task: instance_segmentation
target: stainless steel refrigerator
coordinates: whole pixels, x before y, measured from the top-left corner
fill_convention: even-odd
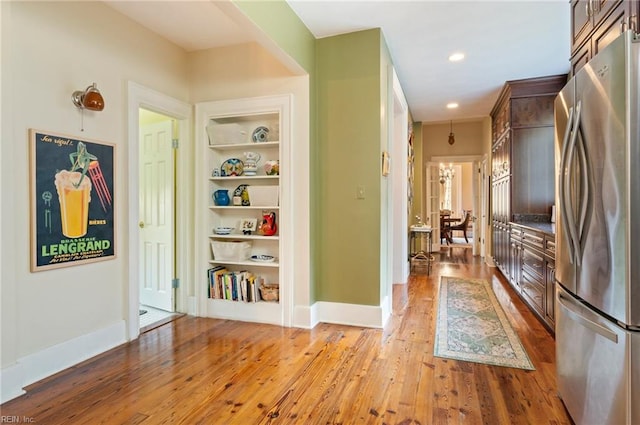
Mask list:
[[[555,100],[556,205],[558,217],[556,221],[556,350],[558,393],[576,425],[640,424],[640,139],[639,135],[640,39],[628,30],[600,52],[571,79]]]

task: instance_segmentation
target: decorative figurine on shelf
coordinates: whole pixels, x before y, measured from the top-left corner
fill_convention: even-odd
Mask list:
[[[266,161],[264,166],[265,172],[266,175],[275,176],[275,175],[279,175],[279,160],[269,160],[267,161]]]
[[[255,232],[257,224],[257,219],[253,218],[246,218],[241,220],[241,225],[240,227],[244,235],[251,235],[254,230]]]
[[[265,236],[272,236],[277,233],[277,229],[276,216],[275,212],[271,212],[263,215],[263,219],[260,228],[262,232]]]

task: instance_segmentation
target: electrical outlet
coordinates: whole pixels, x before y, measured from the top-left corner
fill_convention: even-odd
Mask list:
[[[365,199],[365,190],[364,186],[359,185],[356,189],[356,198],[359,199]]]

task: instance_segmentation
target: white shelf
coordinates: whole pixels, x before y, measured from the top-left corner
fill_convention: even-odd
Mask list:
[[[235,271],[245,270],[264,279],[268,283],[278,283],[280,288],[280,301],[249,303],[208,298],[208,281],[197,280],[198,314],[210,317],[276,324],[289,326],[292,300],[292,278],[293,272],[291,230],[292,207],[289,187],[292,178],[290,163],[292,95],[279,95],[244,99],[204,102],[196,105],[196,140],[199,147],[196,162],[196,203],[198,210],[196,234],[206,235],[198,239],[197,254],[198,276],[207,276],[206,271],[219,265]],[[243,184],[269,193],[277,188],[278,198],[266,198],[267,203],[276,203],[280,205],[214,205],[211,194],[218,190],[229,190],[229,197],[233,192],[230,188]],[[272,262],[214,260],[210,244],[215,241],[223,242],[242,241],[252,244],[252,252],[273,255],[277,259]],[[258,175],[222,176],[212,176],[214,170],[230,158],[244,159],[245,152],[257,152],[261,157],[257,164]],[[257,232],[246,236],[239,229],[243,219],[254,219],[260,224],[266,212],[275,213],[278,229],[274,236],[266,236]],[[269,128],[269,142],[252,142],[251,137],[252,131],[261,126]],[[265,161],[279,161],[280,175],[266,175],[264,169]],[[211,230],[221,226],[234,228],[235,233],[224,235],[216,234]],[[262,195],[257,189],[257,196]]]
[[[279,180],[280,175],[260,175],[250,176],[242,175],[240,176],[236,176],[214,177],[210,177],[209,180],[217,182],[226,181],[224,182],[235,180]]]
[[[217,317],[222,319],[239,320],[253,322],[269,323],[273,324],[280,325],[282,320],[282,315],[281,304],[278,302],[271,302],[261,301],[254,303],[248,303],[240,301],[234,301],[218,299],[206,299],[205,315],[212,317]]]
[[[210,144],[208,148],[215,150],[230,150],[252,148],[260,148],[279,147],[280,143],[279,141],[273,141],[271,142],[254,142],[250,143],[230,144]]]
[[[278,235],[271,236],[257,235],[246,235],[241,233],[239,234],[235,234],[223,235],[213,234],[209,235],[209,238],[222,239],[245,240],[280,240]]]
[[[234,261],[214,260],[210,260],[209,263],[213,265],[236,265],[256,267],[267,267],[278,268],[280,263],[273,261],[275,262],[265,262],[243,261]]]
[[[280,206],[219,206],[211,205],[208,209],[215,210],[278,210]]]

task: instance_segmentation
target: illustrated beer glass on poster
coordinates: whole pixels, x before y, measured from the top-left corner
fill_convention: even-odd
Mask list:
[[[59,267],[64,267],[115,258],[114,193],[114,145],[102,142],[76,139],[68,136],[30,129],[31,155],[31,271],[37,271]]]

